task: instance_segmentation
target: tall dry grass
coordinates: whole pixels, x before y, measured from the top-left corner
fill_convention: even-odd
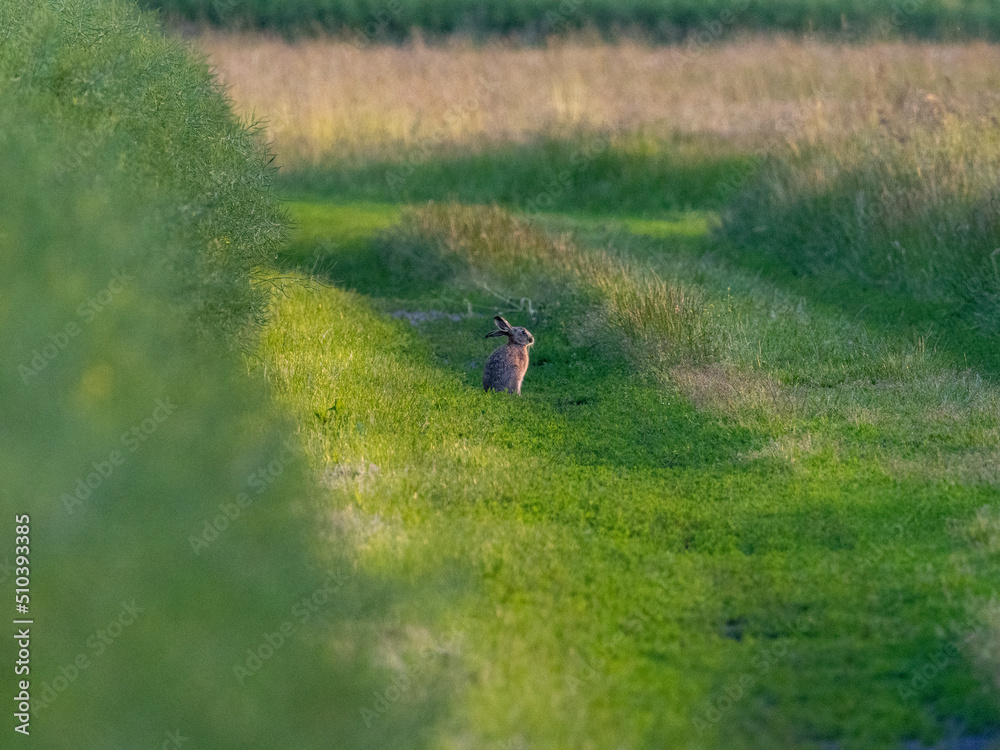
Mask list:
[[[946,45],[894,42],[855,47],[810,41],[754,39],[693,51],[680,47],[652,47],[634,41],[611,45],[572,40],[532,48],[493,43],[481,46],[457,43],[429,46],[417,42],[396,46],[357,47],[348,42],[320,39],[287,42],[261,35],[207,35],[197,38],[242,113],[262,117],[285,165],[321,161],[331,154],[368,154],[411,145],[473,147],[580,129],[657,134],[710,134],[753,149],[777,144],[834,140],[890,120],[908,119],[928,109],[942,108],[968,117],[992,113],[1000,91],[1000,49],[986,44]]]

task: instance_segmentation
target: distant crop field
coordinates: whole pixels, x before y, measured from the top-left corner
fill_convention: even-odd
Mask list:
[[[459,33],[467,36],[510,35],[535,38],[589,29],[605,34],[636,33],[661,41],[712,42],[740,31],[771,31],[800,34],[815,33],[861,37],[912,36],[931,39],[966,38],[996,38],[1000,33],[1000,8],[985,0],[591,0],[489,0],[480,3],[473,0],[296,0],[146,0],[147,4],[178,18],[246,29],[261,29],[297,33],[321,30],[348,33],[358,42],[404,39],[416,30],[434,35]]]

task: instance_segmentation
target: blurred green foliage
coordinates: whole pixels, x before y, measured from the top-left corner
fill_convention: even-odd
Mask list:
[[[433,34],[463,33],[473,36],[516,34],[539,37],[591,28],[607,33],[636,31],[662,41],[686,40],[704,44],[739,30],[884,36],[911,35],[925,38],[1000,37],[1000,8],[987,0],[595,0],[487,0],[483,3],[472,0],[144,0],[147,6],[161,9],[171,16],[239,28],[261,28],[286,32],[349,31],[361,44],[376,40],[404,39],[414,28]]]
[[[360,712],[393,677],[372,670],[364,634],[386,595],[352,570],[334,533],[317,534],[305,463],[294,434],[271,400],[260,371],[248,370],[239,348],[251,342],[268,301],[255,270],[275,251],[283,231],[265,151],[251,130],[234,118],[207,68],[132,5],[112,0],[77,0],[56,4],[11,0],[0,5],[0,250],[7,270],[0,282],[0,465],[4,466],[2,562],[14,561],[15,513],[31,518],[32,736],[40,748],[160,748],[173,735],[212,748],[293,747],[398,747],[419,743],[429,709],[420,690],[412,689],[367,727]],[[5,614],[13,616],[13,577],[4,572]],[[12,638],[3,645],[3,664],[14,664]],[[4,693],[14,696],[13,673],[5,668]],[[354,636],[330,644],[349,622]]]

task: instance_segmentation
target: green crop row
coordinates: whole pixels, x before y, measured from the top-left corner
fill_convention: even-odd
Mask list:
[[[172,17],[240,28],[269,29],[284,32],[347,31],[362,41],[405,38],[414,28],[432,34],[464,33],[472,36],[522,34],[536,37],[590,28],[609,33],[635,31],[667,42],[685,39],[707,42],[740,30],[880,36],[911,35],[928,38],[955,37],[995,37],[1000,35],[1000,8],[984,0],[592,0],[489,0],[480,3],[467,0],[216,0],[145,0],[149,7],[160,8]]]

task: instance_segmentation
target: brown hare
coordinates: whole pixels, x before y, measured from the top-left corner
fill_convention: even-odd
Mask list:
[[[485,391],[494,390],[520,395],[521,385],[529,363],[528,347],[534,344],[534,339],[531,333],[522,327],[512,327],[502,316],[495,316],[497,329],[487,334],[485,338],[503,336],[508,338],[507,344],[496,349],[490,356],[485,364],[483,376],[483,386]]]

